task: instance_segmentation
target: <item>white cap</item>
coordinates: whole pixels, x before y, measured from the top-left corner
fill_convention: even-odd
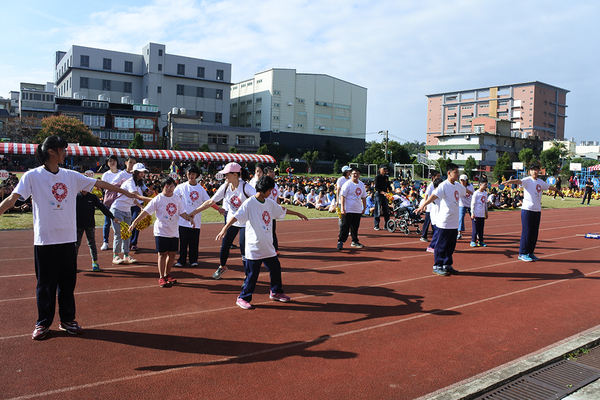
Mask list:
[[[148,171],[143,163],[137,163],[133,166],[132,170],[135,171],[139,171],[148,172]]]
[[[465,174],[461,174],[463,175],[460,175],[459,179],[462,180],[468,181],[468,176]]]
[[[342,172],[342,173],[346,171],[350,170],[352,169],[348,166],[343,166],[341,170]]]

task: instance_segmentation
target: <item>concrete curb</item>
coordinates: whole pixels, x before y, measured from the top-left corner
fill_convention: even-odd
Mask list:
[[[456,400],[474,398],[480,393],[493,387],[498,387],[509,382],[515,378],[534,371],[545,365],[559,360],[565,355],[595,342],[600,341],[600,325],[594,327],[520,358],[437,391],[431,393],[414,400]]]

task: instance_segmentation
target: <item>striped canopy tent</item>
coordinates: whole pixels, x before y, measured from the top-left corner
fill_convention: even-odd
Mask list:
[[[112,154],[122,158],[131,155],[139,159],[170,160],[184,160],[214,162],[247,162],[254,163],[258,162],[265,163],[276,163],[275,159],[269,155],[230,153],[202,152],[166,150],[148,149],[131,149],[83,146],[77,146],[69,145],[66,155],[71,156],[79,156],[100,157],[104,158]],[[38,145],[34,144],[10,143],[0,143],[0,154],[27,154],[34,155]]]
[[[596,165],[588,167],[588,171],[599,171],[600,169],[600,164],[599,164],[597,165]]]

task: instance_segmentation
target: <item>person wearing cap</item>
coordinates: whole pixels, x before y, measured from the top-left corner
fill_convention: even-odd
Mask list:
[[[459,225],[457,239],[462,239],[462,233],[465,232],[465,226],[464,219],[466,214],[469,213],[471,216],[471,210],[470,206],[471,202],[471,197],[473,193],[474,189],[473,185],[468,181],[468,177],[465,173],[459,176],[460,183],[466,188],[465,194],[460,196],[459,203]]]
[[[373,214],[374,218],[374,230],[379,231],[380,216],[383,215],[384,219],[384,229],[387,225],[390,218],[389,203],[386,195],[390,190],[390,185],[388,177],[388,166],[383,164],[379,166],[379,172],[374,181],[374,189],[375,193],[374,197],[375,203],[375,209]]]
[[[132,177],[133,168],[137,163],[136,157],[132,155],[128,155],[125,160],[125,168],[120,174],[118,178],[121,184]],[[136,228],[132,233],[129,243],[130,250],[137,250],[137,245],[139,232]],[[133,221],[138,216],[141,211],[141,206],[137,202],[133,202],[131,209],[131,217]],[[142,181],[142,193],[145,193],[147,189],[146,185]]]
[[[225,176],[226,182],[220,186],[216,193],[208,200],[189,214],[192,217],[198,213],[210,207],[216,207],[216,203],[222,200],[223,204],[222,208],[227,212],[225,221],[229,222],[233,216],[247,199],[257,193],[251,185],[246,182],[249,178],[248,171],[235,162],[231,162],[225,166],[221,172]],[[239,239],[240,249],[245,269],[245,224],[237,222],[230,225],[223,237],[220,252],[220,265],[214,273],[212,278],[218,280],[228,269],[226,265],[228,260],[231,247],[235,238],[239,234]]]
[[[503,183],[506,185],[513,184],[522,185],[524,191],[524,195],[521,213],[522,231],[521,235],[518,259],[527,262],[540,260],[534,253],[538,237],[541,218],[541,202],[544,189],[556,192],[556,188],[539,178],[540,168],[539,162],[534,162],[530,164],[529,177],[522,179],[512,179]]]
[[[120,173],[117,155],[112,154],[107,157],[105,164],[108,169],[102,176],[101,180],[117,186],[120,186],[119,177]],[[103,243],[101,247],[102,252],[109,249],[109,235],[111,223],[111,219],[107,216],[105,216],[105,222],[103,228]],[[117,192],[109,191],[105,191],[103,198],[103,204],[109,209],[117,196]]]
[[[113,246],[113,264],[132,263],[137,261],[129,255],[130,247],[130,238],[124,239],[121,236],[121,226],[113,221],[113,231],[114,235]],[[135,194],[143,201],[151,201],[151,198],[143,197],[143,190],[145,173],[148,172],[143,163],[135,163],[131,168],[131,178],[127,179],[121,184],[121,188],[130,193]],[[119,195],[112,204],[110,210],[117,220],[126,222],[127,224],[131,224],[132,218],[132,207],[137,204],[135,199]],[[122,171],[121,176],[125,176],[123,173],[127,171]],[[122,258],[119,254],[123,254]]]

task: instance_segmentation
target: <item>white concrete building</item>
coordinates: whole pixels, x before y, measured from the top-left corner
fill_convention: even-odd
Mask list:
[[[132,104],[157,105],[161,113],[160,128],[166,126],[168,112],[174,108],[185,109],[187,114],[202,117],[203,122],[219,125],[227,125],[229,120],[229,92],[231,76],[231,64],[189,57],[167,54],[165,45],[150,43],[143,47],[141,54],[128,53],[73,45],[68,51],[56,51],[54,74],[57,96],[95,100],[105,100],[113,103],[126,102]]]
[[[297,149],[317,149],[325,145],[327,140],[346,149],[349,153],[354,154],[364,151],[366,128],[367,89],[363,87],[323,74],[297,73],[295,69],[286,69],[275,68],[255,74],[251,79],[231,85],[230,126],[260,128],[261,136],[261,143],[279,145]]]
[[[18,101],[19,110],[19,115],[22,117],[32,117],[40,120],[48,116],[54,115],[55,109],[55,93],[53,83],[50,82],[46,84],[20,83],[19,102]]]

